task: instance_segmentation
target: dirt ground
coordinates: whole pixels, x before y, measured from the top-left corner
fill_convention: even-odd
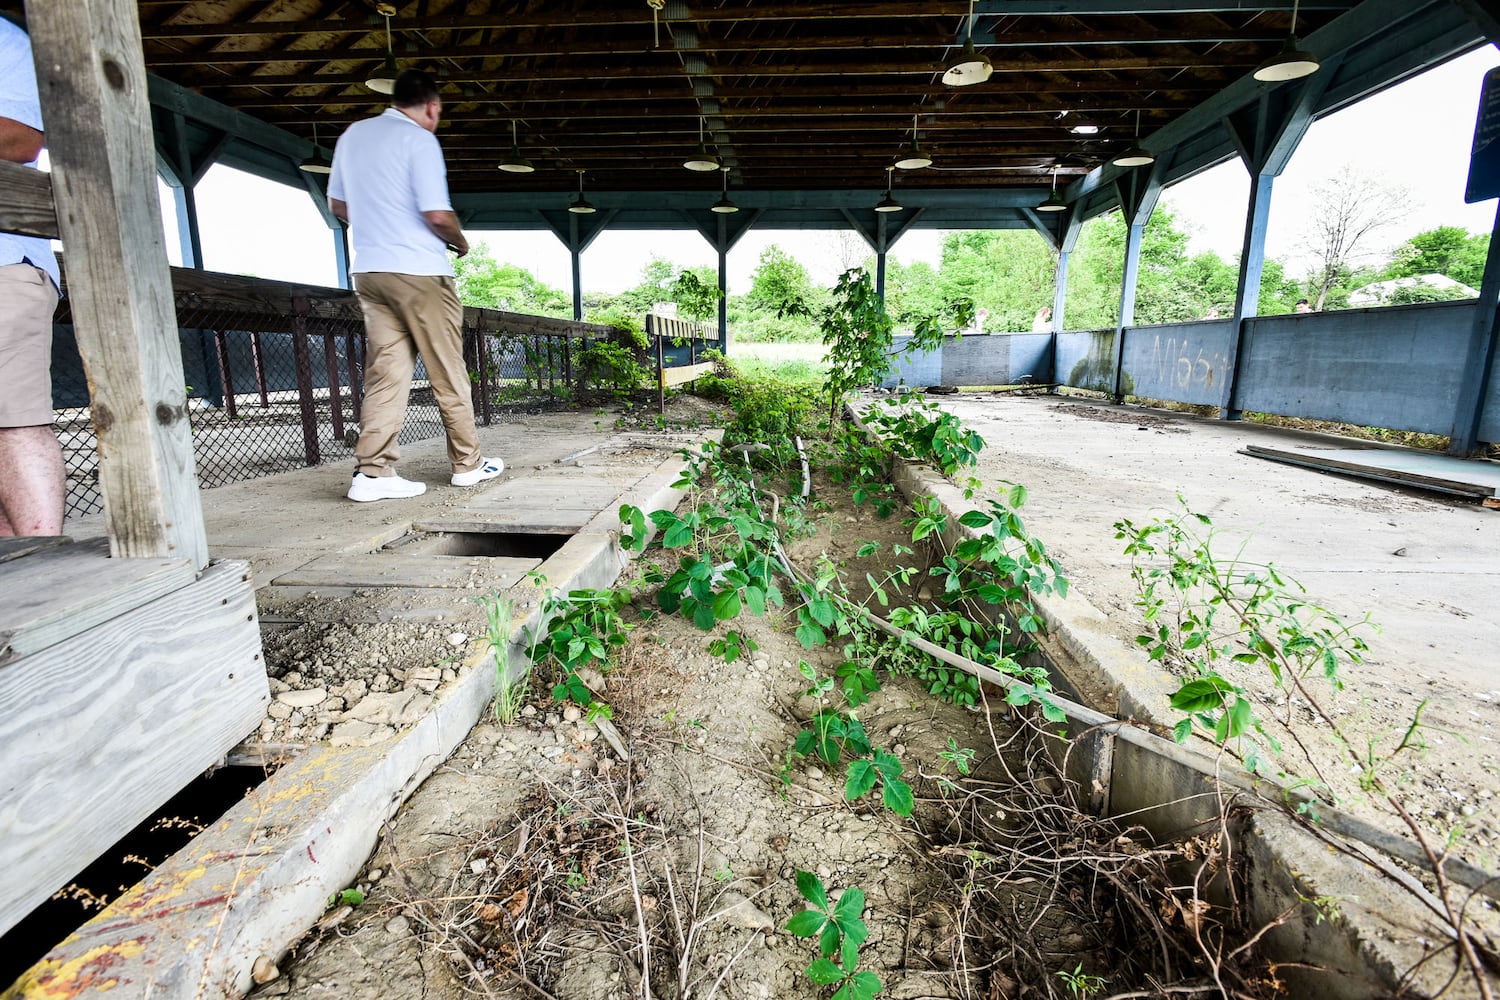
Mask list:
[[[787,753],[814,705],[797,662],[808,660],[826,677],[842,659],[837,649],[803,650],[784,615],[742,616],[735,624],[760,646],[751,656],[728,663],[707,651],[709,636],[677,617],[631,615],[636,627],[601,687],[629,760],[612,747],[612,735],[549,698],[545,678],[534,678],[533,696],[513,726],[486,720],[402,808],[355,887],[367,895],[360,906],[335,908],[258,996],[509,997],[608,998],[641,996],[643,971],[656,997],[797,998],[827,996],[802,973],[817,956],[813,943],[782,930],[800,908],[795,873],[813,871],[834,895],[852,886],[864,890],[869,934],[859,964],[878,973],[890,998],[1071,996],[1061,972],[1105,975],[1124,964],[1109,879],[1068,874],[1032,845],[1020,860],[1001,856],[999,831],[1055,809],[1055,847],[1075,851],[1092,842],[1127,870],[1141,850],[1109,824],[1090,824],[1065,805],[1062,782],[1001,703],[991,711],[960,708],[935,699],[909,678],[894,677],[857,712],[876,745],[900,757],[918,800],[913,819],[899,819],[870,796],[848,805],[841,779]],[[910,529],[851,504],[847,491],[824,482],[811,533],[788,547],[793,562],[810,569],[822,555],[854,567],[856,579],[889,555],[860,560],[855,551],[867,541],[910,542]],[[973,890],[977,870],[991,865],[1010,874],[1003,897]],[[956,748],[976,751],[967,780],[938,755]],[[947,800],[940,777],[979,791],[962,810]],[[640,937],[649,922],[653,961],[642,969]],[[991,838],[972,839],[976,808]],[[1020,947],[997,935],[1000,927],[1018,931]]]

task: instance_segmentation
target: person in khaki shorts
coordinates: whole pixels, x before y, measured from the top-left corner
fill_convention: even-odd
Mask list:
[[[352,124],[337,141],[328,191],[331,212],[351,226],[355,288],[365,319],[367,345],[361,433],[355,446],[356,470],[346,496],[359,502],[418,496],[427,486],[397,475],[398,445],[417,357],[422,358],[444,423],[453,486],[469,487],[501,475],[503,460],[481,456],[461,340],[462,315],[446,250],[465,255],[469,247],[450,204],[443,153],[435,135],[443,107],[435,79],[424,71],[406,70],[396,79],[391,106],[379,116]]]
[[[0,536],[60,535],[64,515],[65,467],[61,450],[54,434],[50,368],[53,314],[58,300],[59,271],[49,240],[0,233],[0,370],[4,377],[4,391],[0,393]],[[0,159],[33,167],[45,142],[29,38],[22,29],[0,16]]]

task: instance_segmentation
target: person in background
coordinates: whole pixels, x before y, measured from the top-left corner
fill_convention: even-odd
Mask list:
[[[395,468],[416,358],[421,356],[443,420],[453,486],[470,487],[502,474],[504,461],[481,456],[461,338],[462,314],[447,249],[463,257],[469,247],[450,202],[443,153],[435,135],[443,107],[435,78],[424,71],[406,69],[396,78],[391,105],[381,115],[352,124],[336,143],[328,191],[331,212],[351,226],[354,286],[364,314],[368,345],[361,433],[355,445],[356,469],[346,496],[360,502],[420,496],[427,484],[401,478]]]
[[[1308,300],[1305,297],[1297,301],[1294,308],[1296,313],[1301,314],[1311,313],[1313,311]]]
[[[1036,333],[1042,333],[1051,332],[1052,326],[1052,307],[1044,304],[1034,315],[1031,332]]]
[[[5,374],[4,392],[0,394],[0,536],[44,536],[61,534],[67,476],[62,452],[54,432],[50,373],[53,316],[58,301],[60,278],[56,258],[47,239],[0,233],[0,371]],[[25,31],[0,16],[0,160],[34,167],[44,143],[43,125],[30,41]]]

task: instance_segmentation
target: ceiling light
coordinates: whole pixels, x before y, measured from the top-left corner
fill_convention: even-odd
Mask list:
[[[528,159],[524,157],[519,149],[517,135],[517,123],[513,118],[512,123],[512,133],[513,143],[511,149],[498,163],[498,170],[514,173],[529,173],[534,172],[535,168]]]
[[[1078,135],[1094,135],[1099,133],[1100,127],[1096,124],[1087,120],[1080,120],[1070,127],[1069,131],[1073,134]]]
[[[727,179],[730,168],[726,166],[721,168],[722,176],[722,197],[711,206],[711,211],[720,214],[732,214],[738,212],[739,208],[727,197]]]
[[[299,169],[304,172],[316,174],[331,174],[331,163],[324,155],[317,138],[317,126],[314,122],[313,129],[313,154],[300,162]]]
[[[1037,211],[1044,212],[1054,212],[1065,211],[1068,207],[1066,202],[1060,197],[1057,191],[1057,168],[1054,164],[1052,171],[1052,185],[1051,194],[1037,206]]]
[[[394,90],[395,82],[400,70],[393,53],[390,22],[396,11],[395,7],[388,3],[377,4],[377,12],[385,18],[387,42],[387,54],[381,68],[365,82],[365,86],[374,93],[391,94]]]
[[[1153,163],[1155,159],[1154,155],[1141,146],[1139,141],[1140,127],[1140,111],[1137,109],[1135,132],[1135,141],[1130,149],[1125,152],[1114,157],[1110,162],[1114,165],[1124,167],[1134,167],[1147,165]]]
[[[1264,82],[1282,82],[1301,78],[1316,73],[1320,65],[1314,54],[1298,48],[1298,41],[1295,32],[1299,0],[1294,0],[1289,34],[1280,52],[1260,65],[1253,73],[1254,79]]]
[[[690,170],[705,172],[720,169],[720,163],[717,155],[708,150],[704,137],[704,126],[703,119],[700,115],[699,129],[700,137],[696,152],[684,162],[683,166]]]
[[[569,212],[575,214],[593,214],[598,210],[583,197],[583,183],[584,169],[577,169],[578,179],[578,197],[567,207]]]
[[[917,126],[918,116],[914,114],[911,141],[906,151],[900,159],[896,160],[894,166],[904,170],[925,168],[932,164],[932,158],[922,151],[918,142],[917,133]]]
[[[873,209],[878,213],[892,213],[904,210],[904,206],[893,198],[891,189],[894,167],[887,166],[886,170],[887,176],[887,186],[885,196]]]
[[[969,86],[987,81],[993,73],[993,67],[989,59],[976,51],[972,39],[973,17],[973,0],[970,0],[967,22],[967,36],[962,50],[947,62],[942,80],[945,85],[956,87]]]

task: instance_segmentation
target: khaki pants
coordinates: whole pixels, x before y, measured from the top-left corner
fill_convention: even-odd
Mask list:
[[[398,439],[403,425],[417,356],[423,360],[446,431],[448,456],[455,473],[476,469],[481,462],[467,370],[462,355],[462,311],[452,278],[368,271],[353,276],[365,320],[368,347],[364,370],[365,384],[361,415],[362,430],[354,451],[359,471],[371,476],[393,475],[399,455]]]
[[[0,267],[0,369],[6,376],[6,391],[0,394],[0,428],[12,428],[51,425],[53,420],[50,367],[52,340],[52,322],[59,294],[46,272],[29,264],[19,263]]]

